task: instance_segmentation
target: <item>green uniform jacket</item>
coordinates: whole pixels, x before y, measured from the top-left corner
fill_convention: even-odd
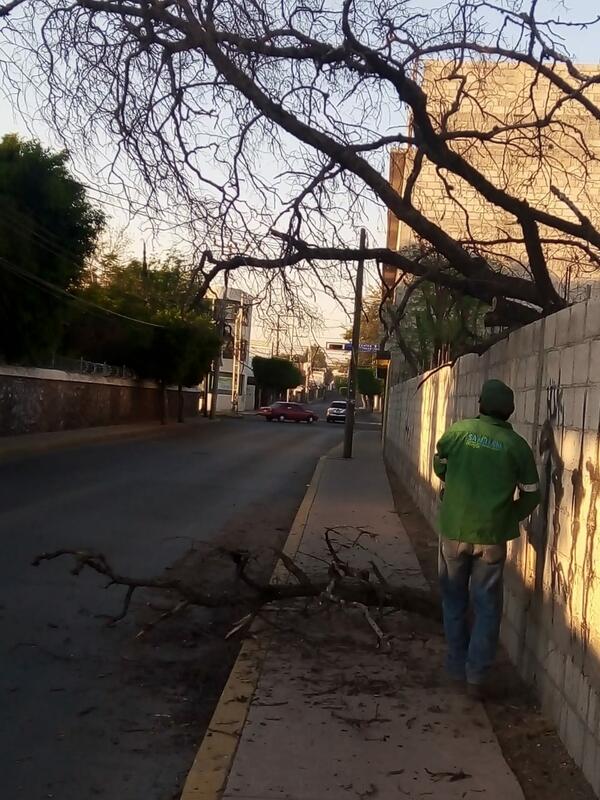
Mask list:
[[[479,544],[501,543],[519,536],[519,521],[525,519],[539,503],[539,478],[533,454],[527,442],[514,431],[509,423],[482,414],[479,418],[465,420],[454,424],[440,439],[434,459],[435,474],[446,483],[439,518],[440,532],[446,538]]]

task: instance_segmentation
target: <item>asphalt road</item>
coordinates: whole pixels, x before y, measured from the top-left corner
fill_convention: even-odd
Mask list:
[[[172,567],[203,580],[212,563],[207,554],[217,545],[237,545],[268,552],[256,564],[266,575],[274,558],[270,549],[283,541],[319,458],[342,440],[342,425],[266,424],[256,417],[181,427],[167,436],[91,445],[0,464],[0,533],[3,545],[0,563],[0,696],[2,700],[0,755],[1,795],[19,800],[106,798],[113,800],[167,800],[177,797],[239,645],[222,639],[231,622],[231,613],[191,611],[137,638],[141,625],[168,607],[168,598],[140,594],[132,605],[131,614],[116,627],[107,627],[102,616],[119,612],[124,590],[115,587],[105,590],[103,580],[94,574],[70,575],[68,562],[58,560],[33,568],[29,563],[38,553],[68,546],[101,551],[123,573],[152,576]]]

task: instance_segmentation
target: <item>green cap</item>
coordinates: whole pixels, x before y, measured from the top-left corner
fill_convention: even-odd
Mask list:
[[[491,379],[486,381],[483,385],[480,396],[480,408],[483,413],[490,416],[497,416],[506,420],[514,411],[514,395],[512,389],[500,380],[495,379]]]

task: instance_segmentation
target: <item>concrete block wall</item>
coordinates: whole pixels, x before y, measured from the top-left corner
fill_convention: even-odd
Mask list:
[[[511,422],[516,431],[529,441],[537,457],[541,483],[542,501],[536,514],[524,526],[521,538],[510,544],[506,576],[505,610],[502,634],[505,647],[524,678],[536,688],[546,713],[554,721],[569,752],[584,771],[596,794],[600,796],[600,539],[598,529],[600,489],[600,302],[591,299],[519,330],[481,356],[471,355],[459,359],[453,368],[443,368],[422,383],[424,375],[390,388],[384,438],[386,459],[392,471],[408,489],[426,518],[435,526],[440,485],[431,467],[436,441],[453,421],[477,414],[478,396],[483,381],[493,377],[506,381],[515,390],[516,410]]]
[[[0,436],[47,432],[108,425],[156,421],[160,420],[163,404],[162,390],[153,382],[111,378],[94,377],[52,370],[0,365]],[[196,416],[199,412],[199,391],[195,389],[183,389],[183,411],[185,417]],[[168,417],[176,419],[179,400],[177,390],[171,387],[167,390]]]

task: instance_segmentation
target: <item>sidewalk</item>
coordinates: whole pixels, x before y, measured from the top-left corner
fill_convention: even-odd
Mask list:
[[[360,611],[311,604],[304,615],[291,609],[281,611],[275,619],[277,630],[245,643],[187,781],[181,800],[355,800],[403,798],[523,800],[522,791],[505,761],[482,705],[468,699],[447,684],[443,670],[443,639],[438,625],[398,612],[387,614],[381,625],[393,638],[392,650],[377,650],[374,635]],[[377,432],[358,432],[353,461],[345,461],[334,455],[322,460],[291,538],[297,538],[297,562],[309,573],[323,572],[329,560],[323,534],[326,527],[337,527],[336,545],[345,545],[342,557],[355,565],[374,559],[390,582],[403,582],[420,588],[427,585],[394,506],[381,457]],[[373,533],[358,538],[358,526]]]

